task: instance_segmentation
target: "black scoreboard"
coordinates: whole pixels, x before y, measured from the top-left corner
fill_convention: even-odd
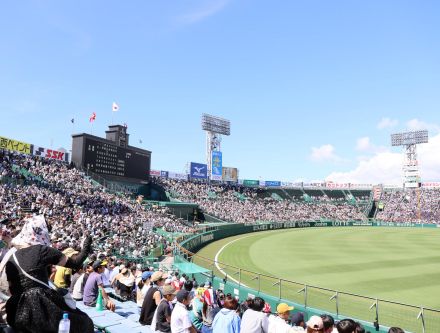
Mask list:
[[[150,155],[133,149],[121,147],[111,143],[107,143],[92,139],[88,137],[85,140],[84,155],[83,166],[93,172],[100,175],[107,176],[115,176],[147,180],[149,176],[150,159]]]

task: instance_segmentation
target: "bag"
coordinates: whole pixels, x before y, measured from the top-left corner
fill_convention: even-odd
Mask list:
[[[63,288],[57,288],[51,281],[49,285],[45,283],[27,273],[20,265],[16,257],[15,253],[12,254],[12,255],[16,264],[24,275],[35,282],[36,282],[44,286],[54,290],[60,295],[63,297],[65,302],[67,306],[73,310],[77,309],[76,308],[76,303],[72,296],[68,290]]]

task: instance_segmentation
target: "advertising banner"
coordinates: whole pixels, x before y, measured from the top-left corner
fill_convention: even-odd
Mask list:
[[[265,186],[268,187],[279,187],[281,186],[281,182],[279,181],[265,181]]]
[[[161,171],[161,175],[159,175],[163,178],[168,178],[168,171]]]
[[[34,146],[33,153],[33,155],[42,157],[54,159],[67,162],[69,161],[69,154],[64,152],[54,150],[36,146]]]
[[[186,174],[171,172],[168,173],[168,178],[173,179],[183,180],[187,180],[188,179],[188,175]]]
[[[222,152],[218,151],[212,151],[212,159],[211,178],[213,180],[222,180]]]
[[[31,154],[31,144],[26,143],[3,137],[0,136],[0,149],[5,149],[25,154]]]
[[[352,184],[351,183],[350,188],[357,189],[370,189],[374,186],[371,184]]]
[[[190,167],[190,178],[203,179],[207,179],[207,165],[193,162],[191,162]]]
[[[440,182],[425,182],[420,185],[424,188],[439,188],[440,186]]]
[[[159,177],[161,176],[161,171],[159,170],[150,170],[150,176],[154,176]]]
[[[258,187],[260,183],[259,180],[245,180],[247,179],[243,180],[243,184],[244,186],[253,187]]]
[[[238,170],[237,168],[227,167],[222,167],[222,177],[223,181],[236,182],[238,181]]]
[[[350,188],[351,186],[351,184],[349,183],[341,183],[327,182],[326,185],[327,188],[334,189],[339,189]]]

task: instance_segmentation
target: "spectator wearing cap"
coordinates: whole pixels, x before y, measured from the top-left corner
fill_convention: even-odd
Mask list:
[[[292,330],[294,332],[305,332],[306,328],[306,326],[304,318],[304,314],[301,312],[296,312],[298,313],[294,313],[291,318]]]
[[[115,305],[110,299],[105,291],[103,284],[101,275],[103,272],[107,262],[103,262],[97,259],[92,266],[94,271],[90,274],[85,285],[83,295],[83,301],[85,305],[92,307],[96,305],[98,294],[98,290],[101,290],[102,295],[106,308],[112,311],[116,310],[115,309]]]
[[[153,273],[154,272],[148,271],[146,271],[142,273],[140,280],[137,284],[136,302],[139,307],[142,307],[143,301],[147,292],[150,287],[150,279]]]
[[[324,331],[324,326],[322,318],[318,316],[314,315],[315,316],[311,316],[307,322],[307,333],[323,333]]]
[[[267,317],[262,311],[265,305],[265,301],[260,297],[257,297],[249,304],[249,308],[245,312],[242,317],[241,324],[241,331],[248,333],[268,333],[269,322]]]
[[[173,310],[173,306],[172,302],[176,296],[177,292],[171,285],[165,285],[162,292],[163,296],[157,308],[152,322],[151,327],[155,332],[163,332],[167,333],[171,332],[171,315]]]
[[[56,266],[56,271],[54,279],[54,284],[59,288],[69,288],[71,283],[72,273],[72,269],[65,267],[60,266]],[[73,256],[74,255],[78,255],[76,254],[80,253],[72,248],[67,248],[62,251],[62,252],[65,256],[69,258]]]
[[[197,331],[194,326],[193,326],[188,313],[187,306],[191,303],[191,299],[190,294],[187,290],[183,289],[177,292],[176,297],[177,302],[172,312],[171,317],[171,333],[196,333]]]
[[[143,325],[151,325],[152,320],[156,309],[159,304],[161,299],[162,299],[162,295],[160,289],[164,284],[165,279],[163,277],[163,273],[159,271],[155,271],[152,275],[150,279],[152,285],[151,286],[145,295],[141,310],[139,322]]]
[[[334,323],[334,318],[331,316],[326,314],[322,314],[321,317],[323,321],[324,329],[324,333],[332,333],[335,328]]]
[[[290,311],[291,311],[295,308],[285,303],[280,303],[277,307],[277,314],[276,316],[272,315],[269,316],[269,333],[290,333],[292,328],[287,322],[290,316]]]
[[[238,301],[234,298],[229,295],[225,297],[224,306],[217,314],[214,318],[212,325],[212,333],[240,333],[240,329],[241,320],[238,314]]]
[[[101,253],[98,257],[98,259],[102,261],[106,261],[107,264],[106,265],[104,268],[104,272],[102,274],[102,278],[104,286],[106,287],[110,286],[110,274],[111,272],[108,267],[109,265],[108,259],[107,261],[106,259],[106,255],[105,253]]]

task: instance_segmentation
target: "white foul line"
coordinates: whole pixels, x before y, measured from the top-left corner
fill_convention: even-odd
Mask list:
[[[246,238],[251,236],[253,235],[249,235],[247,236],[241,237],[231,241],[226,244],[216,253],[214,261],[216,268],[224,275],[229,277],[227,278],[230,279],[238,284],[245,286],[243,287],[248,287],[240,281],[240,282],[232,277],[228,276],[226,272],[223,271],[218,264],[218,258],[221,253],[226,247],[234,242],[235,242],[244,238]]]

